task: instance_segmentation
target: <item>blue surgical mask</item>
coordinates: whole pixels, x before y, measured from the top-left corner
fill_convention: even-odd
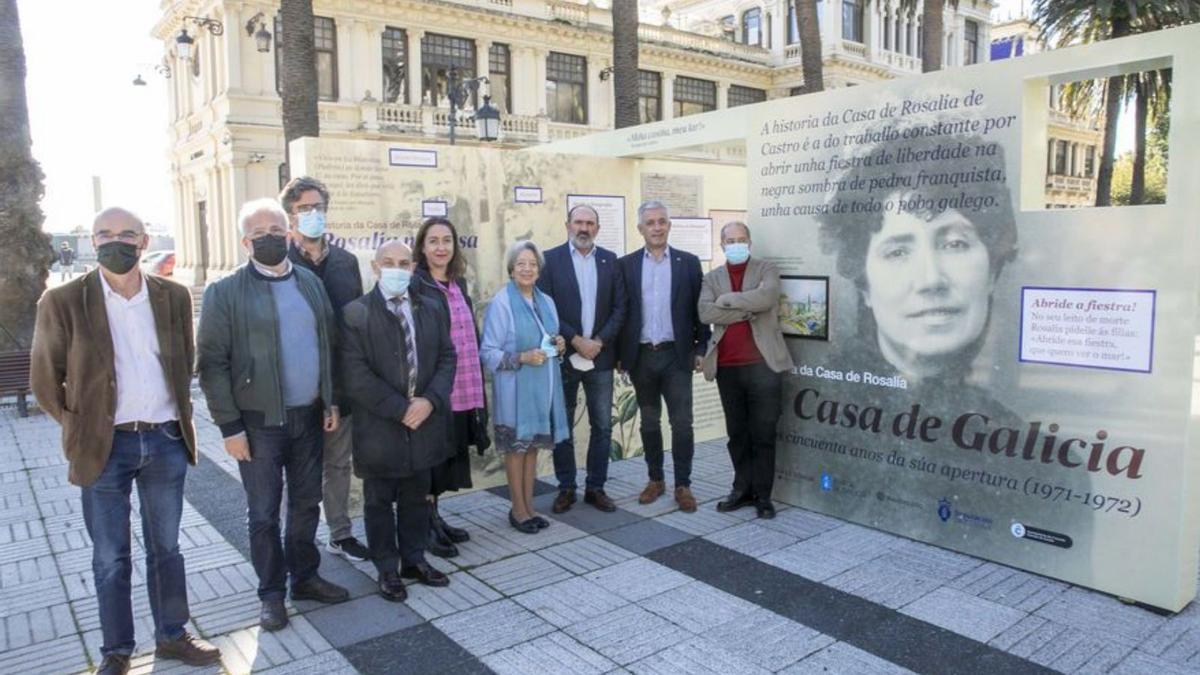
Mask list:
[[[385,297],[391,298],[401,296],[407,292],[412,275],[411,271],[401,268],[380,268],[379,285]]]
[[[326,231],[326,226],[325,213],[315,209],[310,211],[298,214],[297,230],[305,237],[311,239],[317,239],[323,237]]]
[[[541,345],[541,349],[546,355],[548,359],[556,358],[558,354],[557,347],[552,337],[549,335],[544,334]]]
[[[731,243],[724,246],[724,254],[728,262],[737,265],[745,263],[750,258],[750,251],[749,244],[745,243]]]

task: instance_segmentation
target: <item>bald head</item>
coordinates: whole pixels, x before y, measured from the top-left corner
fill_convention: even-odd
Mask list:
[[[130,211],[119,207],[111,207],[98,212],[93,220],[92,233],[98,235],[102,229],[114,234],[129,231],[138,234],[144,234],[145,228],[143,221],[136,215]]]
[[[410,267],[412,263],[412,252],[410,248],[400,240],[392,240],[384,243],[376,250],[374,261],[381,266],[386,267]],[[386,260],[395,263],[404,263],[402,264],[384,264]]]

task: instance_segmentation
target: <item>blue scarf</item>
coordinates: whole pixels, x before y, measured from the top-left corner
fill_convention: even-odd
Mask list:
[[[516,389],[517,403],[516,438],[522,441],[532,441],[536,435],[551,436],[555,443],[567,439],[568,433],[560,368],[556,360],[547,359],[541,366],[523,364],[516,370]],[[507,286],[508,298],[514,321],[516,351],[520,352],[541,347],[544,327],[547,334],[557,334],[559,326],[549,298],[535,287],[533,299],[538,313],[536,317],[515,283],[510,281]]]

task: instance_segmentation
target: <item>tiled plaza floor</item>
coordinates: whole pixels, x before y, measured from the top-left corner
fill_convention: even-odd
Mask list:
[[[722,442],[702,444],[697,451],[693,489],[702,505],[696,514],[678,513],[667,496],[647,507],[636,504],[645,473],[641,458],[612,464],[608,491],[622,508],[607,515],[581,503],[536,537],[511,530],[503,490],[482,491],[443,500],[448,519],[473,535],[454,561],[431,560],[453,579],[445,590],[411,585],[407,604],[391,604],[374,595],[374,570],[323,554],[321,574],[350,588],[352,600],[335,606],[290,602],[291,626],[275,634],[261,633],[244,521],[245,502],[234,463],[223,452],[218,432],[197,408],[203,460],[189,475],[181,541],[187,563],[193,631],[219,644],[224,656],[221,666],[193,671],[207,673],[717,673],[1014,673],[1055,671],[1171,674],[1200,671],[1200,608],[1196,603],[1174,617],[1161,616],[1090,591],[783,505],[774,521],[755,520],[752,509],[721,515],[713,507],[731,480]],[[77,489],[67,484],[57,425],[40,413],[23,419],[5,407],[0,416],[0,674],[85,672],[99,662],[99,627],[90,566],[90,543],[83,529]],[[186,668],[155,662],[139,542],[135,541],[134,607],[140,644],[134,672],[185,672]],[[552,486],[539,483],[541,510],[549,516]]]

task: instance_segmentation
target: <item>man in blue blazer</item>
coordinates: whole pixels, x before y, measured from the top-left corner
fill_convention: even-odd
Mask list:
[[[604,491],[611,445],[611,422],[616,343],[626,312],[625,288],[620,278],[616,254],[595,244],[600,227],[597,211],[592,206],[578,205],[569,211],[566,224],[569,241],[545,252],[545,268],[538,279],[538,287],[554,300],[559,316],[560,330],[568,345],[562,370],[567,419],[573,422],[579,386],[583,385],[587,405],[590,431],[586,463],[585,502],[604,512],[615,512],[616,506]],[[560,491],[552,506],[553,513],[564,513],[576,500],[576,463],[572,429],[572,435],[554,448],[554,463]]]
[[[696,511],[696,501],[690,489],[690,478],[694,446],[692,391],[693,372],[699,370],[710,336],[710,328],[699,320],[697,307],[702,283],[702,272],[698,256],[668,246],[671,223],[667,207],[660,201],[647,201],[638,208],[638,229],[644,240],[643,248],[621,258],[619,264],[629,302],[629,310],[619,341],[620,367],[628,372],[635,389],[640,415],[640,433],[650,480],[638,499],[641,504],[652,503],[665,493],[664,454],[661,421],[662,400],[666,401],[672,437],[671,448],[674,460],[674,498],[682,511],[690,513]]]

